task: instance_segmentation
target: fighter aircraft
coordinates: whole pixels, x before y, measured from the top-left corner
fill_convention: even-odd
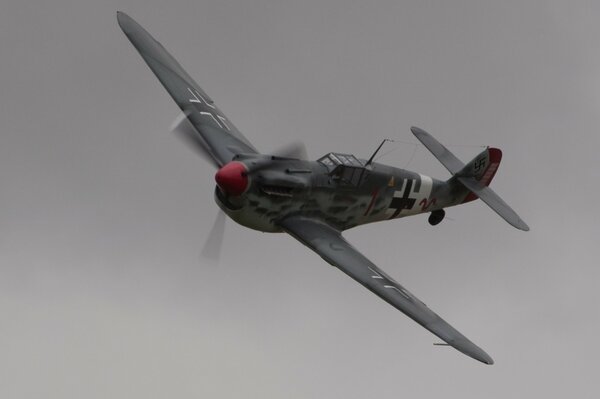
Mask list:
[[[429,212],[429,223],[434,226],[444,220],[445,208],[480,199],[511,225],[526,232],[529,228],[513,210],[488,186],[497,171],[502,155],[499,149],[489,147],[465,164],[425,131],[415,127],[411,129],[416,138],[436,157],[452,175],[448,180],[440,180],[417,173],[373,162],[376,152],[367,161],[348,154],[331,152],[315,161],[307,161],[300,147],[289,148],[286,154],[272,155],[261,154],[241,133],[162,45],[128,15],[118,11],[118,22],[122,30],[182,111],[182,116],[174,130],[202,154],[206,155],[216,168],[214,199],[222,211],[239,224],[263,232],[285,232],[318,254],[328,263],[336,267],[459,351],[486,364],[493,364],[492,358],[369,260],[343,238],[342,231],[361,225]]]

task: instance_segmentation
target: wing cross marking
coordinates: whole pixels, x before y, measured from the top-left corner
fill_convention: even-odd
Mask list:
[[[383,277],[378,273],[370,267],[368,267],[369,270],[375,274],[370,278],[377,279],[383,279]]]
[[[387,289],[391,289],[395,290],[407,299],[412,300],[412,299],[409,293],[405,290],[394,285],[383,285],[383,287]],[[367,268],[374,274],[370,278],[375,279],[384,280],[384,284],[386,282],[390,284],[394,284],[394,282],[388,279],[384,278],[381,274],[374,270],[370,267]]]
[[[219,127],[224,128],[229,131],[230,129],[226,122],[226,118],[218,113],[216,107],[212,104],[207,101],[197,90],[193,90],[189,87],[188,90],[192,96],[189,100],[190,103],[195,103],[203,105],[211,109],[208,112],[204,111],[200,111],[199,113],[206,116],[210,117]]]

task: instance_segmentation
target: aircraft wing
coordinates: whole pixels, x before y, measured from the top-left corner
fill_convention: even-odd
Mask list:
[[[484,351],[473,343],[436,314],[423,303],[365,257],[343,238],[340,231],[318,220],[296,216],[285,219],[279,223],[284,230],[322,257],[325,261],[335,266],[378,296],[411,318],[450,345],[468,356],[487,364],[493,364],[492,358]]]
[[[241,153],[258,153],[252,145],[225,116],[216,106],[213,101],[187,73],[175,59],[167,52],[165,48],[134,20],[123,12],[118,12],[117,17],[119,25],[125,34],[189,120],[198,134],[207,151],[220,167],[231,160],[234,155]]]

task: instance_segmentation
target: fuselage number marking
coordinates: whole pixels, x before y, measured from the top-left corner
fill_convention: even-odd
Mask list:
[[[428,198],[425,198],[421,200],[419,204],[420,205],[423,212],[427,211],[427,210],[430,206],[435,205],[437,201],[436,198],[432,198],[429,202],[427,199]]]

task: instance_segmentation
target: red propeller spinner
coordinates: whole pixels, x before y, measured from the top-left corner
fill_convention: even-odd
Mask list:
[[[248,189],[248,181],[247,168],[242,162],[233,161],[226,164],[217,171],[215,178],[217,184],[226,194],[236,196],[243,194]]]

